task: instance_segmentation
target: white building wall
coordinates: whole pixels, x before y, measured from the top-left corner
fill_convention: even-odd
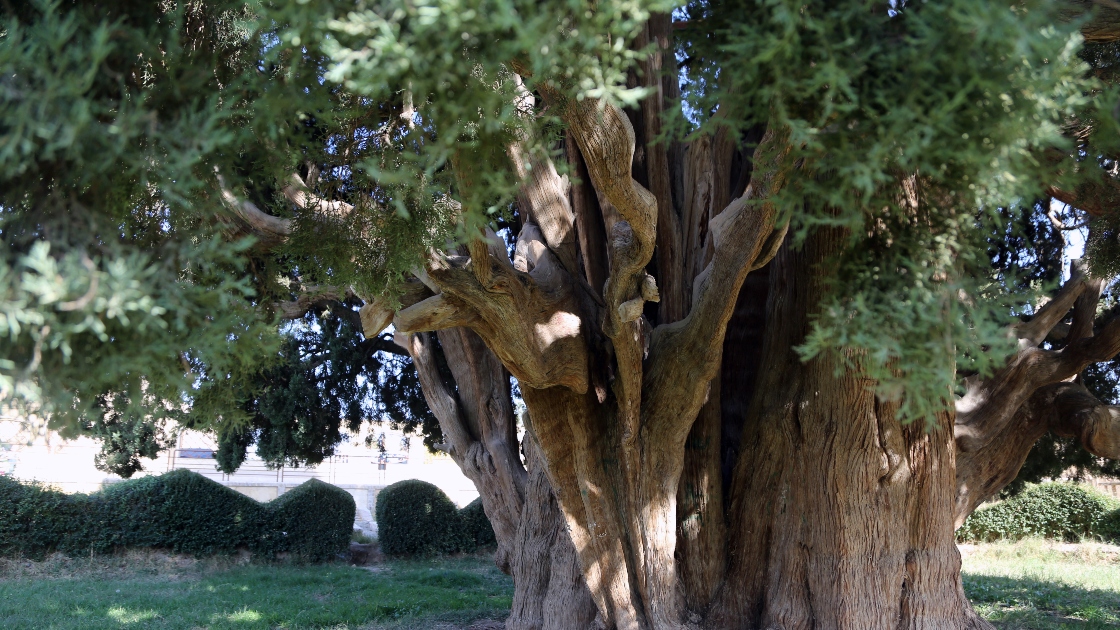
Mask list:
[[[357,508],[355,527],[376,535],[373,513],[377,494],[384,486],[406,479],[420,479],[438,486],[461,508],[479,496],[476,489],[447,454],[430,454],[416,435],[406,450],[400,432],[373,427],[374,435],[384,433],[386,452],[383,458],[377,448],[364,446],[365,433],[337,446],[336,455],[313,467],[268,469],[254,452],[236,473],[227,475],[217,471],[212,454],[217,445],[208,435],[192,431],[182,431],[175,447],[163,452],[155,461],[143,460],[144,468],[136,477],[179,469],[190,469],[264,503],[309,479],[315,478],[345,489],[355,497]],[[66,492],[93,492],[108,484],[121,481],[120,477],[97,470],[93,463],[100,444],[89,438],[63,440],[37,418],[17,418],[10,414],[0,416],[0,472],[22,480],[43,482]]]

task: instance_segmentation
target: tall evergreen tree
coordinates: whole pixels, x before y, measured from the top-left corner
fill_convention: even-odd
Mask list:
[[[1105,366],[1120,350],[1120,321],[1102,295],[1117,271],[1115,41],[1120,40],[1120,11],[1085,0],[895,2],[707,0],[681,6],[650,1],[531,3],[515,0],[131,4],[75,1],[5,9],[0,54],[6,106],[0,121],[5,247],[4,392],[75,426],[117,406],[180,408],[225,430],[230,465],[254,437],[274,458],[313,458],[327,452],[339,418],[356,418],[375,365],[330,318],[319,323],[335,362],[324,371],[296,340],[284,344],[267,331],[280,319],[303,319],[325,299],[352,306],[374,346],[389,325],[416,367],[419,384],[454,459],[478,487],[499,543],[497,561],[516,581],[510,628],[893,628],[985,628],[963,595],[953,528],[1015,479],[1034,444],[1046,433],[1076,442],[1096,458],[1120,458],[1120,416],[1101,398],[1113,378]],[[1061,281],[1051,234],[1036,230],[1039,211],[1059,230],[1085,221],[1089,254]],[[518,443],[510,374],[526,405],[526,438]],[[1071,208],[1050,214],[1051,199]]]

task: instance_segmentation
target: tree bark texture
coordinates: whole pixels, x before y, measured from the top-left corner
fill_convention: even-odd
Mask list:
[[[793,351],[809,331],[810,316],[822,293],[818,268],[844,242],[841,234],[818,231],[798,252],[784,247],[771,265],[766,337],[757,387],[742,430],[742,451],[731,484],[733,497],[729,511],[730,552],[726,579],[711,617],[712,627],[794,629],[825,628],[988,628],[972,611],[963,593],[952,516],[954,451],[951,414],[944,414],[933,427],[903,426],[895,419],[895,407],[878,400],[865,380],[850,371],[839,370],[836,356],[821,356],[802,364]]]

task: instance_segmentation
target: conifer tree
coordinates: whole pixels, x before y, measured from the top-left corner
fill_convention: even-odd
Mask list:
[[[377,341],[387,328],[414,363],[420,387],[453,458],[478,487],[499,543],[497,561],[517,587],[508,628],[987,628],[964,597],[953,531],[973,509],[1014,481],[1034,443],[1047,434],[1075,441],[1095,458],[1120,458],[1120,415],[1100,398],[1102,367],[1120,352],[1120,322],[1106,293],[1118,268],[1116,77],[1120,11],[1088,0],[892,2],[709,0],[680,5],[643,0],[529,3],[518,0],[113,3],[73,1],[4,8],[0,64],[5,103],[1,129],[5,396],[49,408],[60,425],[79,427],[105,407],[186,408],[232,435],[265,435],[276,415],[331,410],[329,397],[353,395],[332,373],[320,391],[245,399],[261,378],[292,387],[301,364],[273,333],[277,320],[304,318],[325,300],[354,304],[366,338]],[[1063,248],[1046,248],[1030,227],[1041,211],[1059,232],[1085,224],[1088,254],[1064,275],[1051,273]],[[518,442],[510,375],[526,405],[526,438]]]

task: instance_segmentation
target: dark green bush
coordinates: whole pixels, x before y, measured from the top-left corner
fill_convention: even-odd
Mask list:
[[[272,517],[273,527],[281,532],[277,550],[290,552],[308,560],[324,560],[348,549],[353,528],[356,506],[354,499],[347,491],[318,480],[312,479],[289,491],[268,504]]]
[[[1104,541],[1120,544],[1120,507],[1108,513],[1098,522],[1095,534]]]
[[[65,541],[74,540],[73,530],[81,509],[79,502],[73,501],[70,496],[37,483],[24,484],[5,476],[0,476],[0,555],[7,556],[18,555],[39,558],[48,554]]]
[[[113,484],[98,493],[68,495],[33,483],[26,484],[0,476],[0,555],[40,558],[57,550],[69,555],[106,553],[125,548],[156,548],[199,555],[229,553],[241,547],[263,555],[283,551],[311,560],[320,560],[346,550],[352,528],[355,506],[348,492],[317,481],[309,481],[268,504],[262,504],[201,475],[185,470]]]
[[[1031,487],[1015,497],[976,511],[971,515],[957,532],[957,540],[985,542],[1003,539],[1014,540],[1035,536],[1075,542],[1082,539],[1102,535],[1101,528],[1106,525],[1106,515],[1116,507],[1108,497],[1080,486],[1062,483],[1048,483]]]
[[[217,482],[187,470],[176,470],[163,475],[114,484],[89,498],[94,502],[105,506],[97,511],[104,519],[91,525],[95,531],[115,536],[108,541],[110,547],[158,547],[177,552],[203,555],[232,552],[240,547],[258,550],[267,545],[270,521],[267,507]]]
[[[463,531],[464,551],[473,551],[474,549],[491,547],[496,545],[496,538],[491,524],[484,510],[481,499],[476,499],[459,511]]]
[[[388,486],[377,495],[375,513],[381,550],[387,555],[421,555],[457,552],[467,547],[459,512],[453,502],[436,486],[419,480],[406,480]]]

